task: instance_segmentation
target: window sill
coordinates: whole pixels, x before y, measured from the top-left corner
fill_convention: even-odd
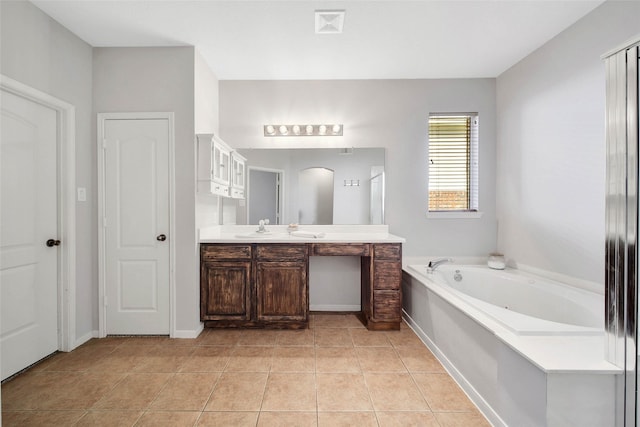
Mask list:
[[[470,212],[452,211],[450,212],[427,212],[426,217],[430,219],[477,219],[482,217],[483,213],[478,211]]]

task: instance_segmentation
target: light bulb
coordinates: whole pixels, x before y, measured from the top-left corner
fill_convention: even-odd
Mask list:
[[[293,132],[295,135],[299,135],[301,130],[300,126],[298,125],[294,125],[292,128]]]
[[[336,125],[338,124],[334,125],[333,124],[332,131],[335,134],[339,134],[341,130],[341,125]]]
[[[319,134],[321,135],[325,135],[327,130],[327,129],[326,125],[320,125],[319,128]]]
[[[287,126],[283,125],[282,124],[279,128],[279,133],[282,135],[287,135],[288,133],[288,131]]]
[[[311,125],[307,125],[305,129],[307,134],[308,135],[312,135],[313,133],[313,126]]]
[[[267,127],[266,125],[266,130],[267,134],[272,135],[275,133],[275,129],[273,125],[268,125]]]

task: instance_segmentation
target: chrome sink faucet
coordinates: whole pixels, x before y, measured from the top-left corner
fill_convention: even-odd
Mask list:
[[[452,262],[453,262],[453,258],[437,258],[439,259],[430,260],[427,267],[427,272],[431,273],[435,271],[439,266],[445,263]]]
[[[269,219],[260,219],[258,223],[258,229],[256,232],[260,233],[264,233],[267,232],[266,225],[269,225],[270,222]]]

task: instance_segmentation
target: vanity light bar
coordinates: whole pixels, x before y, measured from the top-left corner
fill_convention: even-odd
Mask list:
[[[305,136],[343,136],[343,124],[327,124],[313,125],[309,124],[305,125],[277,125],[263,125],[264,137]]]

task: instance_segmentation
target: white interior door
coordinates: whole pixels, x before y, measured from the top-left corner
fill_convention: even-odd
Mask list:
[[[103,128],[105,185],[104,204],[105,232],[105,277],[106,334],[168,334],[170,330],[169,277],[170,273],[169,226],[169,136],[170,128],[168,119],[105,119]]]
[[[58,245],[57,130],[57,111],[30,100],[2,90],[0,94],[1,117],[0,132],[0,343],[1,375],[3,379],[56,351],[58,347],[58,250]],[[49,247],[45,244],[50,238],[54,244]]]

